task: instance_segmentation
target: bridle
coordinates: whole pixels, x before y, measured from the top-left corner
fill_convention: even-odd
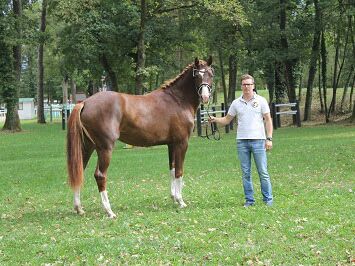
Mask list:
[[[202,89],[205,85],[208,89],[209,93],[209,98],[210,100],[213,91],[212,86],[206,82],[203,82],[197,87],[195,84],[196,90],[201,100],[202,96]],[[192,73],[193,78],[195,78],[200,74],[202,73],[202,76],[208,70],[204,69],[198,69],[194,67]],[[214,72],[212,67],[211,66],[212,75],[212,77]]]
[[[209,98],[206,112],[209,118],[211,117],[209,110],[211,101],[210,101],[213,91],[212,86],[206,82],[202,82],[198,87],[196,85],[196,90],[201,100],[202,96],[202,89],[204,86],[208,88],[209,94]],[[216,140],[220,140],[220,133],[216,123],[211,123],[210,125],[211,129],[211,133],[209,135],[208,130],[209,126],[207,124],[206,129],[206,135],[200,137],[205,137],[208,139],[212,139],[211,136],[213,136],[213,139]],[[192,73],[194,79],[197,75],[202,73],[202,77],[207,70],[205,69],[201,69],[193,68],[193,72]],[[212,67],[211,66],[212,75],[212,77],[214,72]],[[197,72],[198,74],[195,73]]]

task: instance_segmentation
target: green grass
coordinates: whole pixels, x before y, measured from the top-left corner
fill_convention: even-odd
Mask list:
[[[170,178],[168,172],[167,148],[163,146],[148,148],[123,149],[123,143],[117,143],[109,171],[108,191],[113,211],[119,216],[114,221],[106,218],[93,176],[96,160],[94,155],[88,166],[82,199],[86,214],[81,217],[74,213],[72,203],[72,193],[66,182],[65,149],[65,133],[59,124],[38,125],[30,122],[22,124],[24,131],[16,134],[0,133],[0,265],[113,265],[122,264],[161,265],[201,265],[350,265],[354,263],[354,233],[355,127],[335,125],[296,128],[292,127],[278,129],[274,134],[274,148],[269,154],[269,169],[273,185],[275,204],[272,208],[265,207],[261,200],[259,181],[254,170],[254,182],[257,195],[257,206],[246,209],[242,208],[243,196],[239,165],[236,158],[235,133],[223,134],[221,141],[210,141],[196,137],[191,138],[185,164],[185,177],[184,198],[189,207],[182,210],[172,203],[169,194]]]

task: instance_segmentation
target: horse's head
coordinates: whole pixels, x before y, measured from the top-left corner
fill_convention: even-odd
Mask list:
[[[195,85],[198,91],[198,93],[204,103],[208,103],[210,97],[211,97],[213,78],[213,70],[211,66],[212,62],[212,57],[208,57],[210,58],[206,61],[208,62],[198,60],[198,58],[195,58],[194,66],[193,67],[193,74]]]

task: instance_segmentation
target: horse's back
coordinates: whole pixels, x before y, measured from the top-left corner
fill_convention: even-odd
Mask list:
[[[89,133],[93,132],[95,138],[106,146],[118,139],[126,143],[139,146],[149,146],[161,144],[167,144],[188,137],[193,126],[193,116],[189,111],[184,110],[162,91],[159,90],[147,95],[132,95],[114,92],[100,92],[86,99],[82,115],[83,124],[88,128]]]

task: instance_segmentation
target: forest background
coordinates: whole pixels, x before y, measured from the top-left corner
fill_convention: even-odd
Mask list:
[[[22,0],[0,0],[0,103],[8,109],[3,129],[15,132],[22,130],[17,108],[19,97],[32,97],[36,99],[38,123],[45,123],[44,108],[45,103],[62,102],[69,98],[75,103],[75,94],[79,91],[91,96],[105,86],[110,90],[135,94],[142,94],[157,88],[164,81],[174,77],[196,57],[203,59],[210,55],[214,58],[215,77],[214,82],[215,92],[223,93],[223,101],[229,105],[236,96],[239,75],[246,73],[255,76],[258,90],[267,89],[270,102],[301,102],[304,122],[312,119],[312,100],[319,102],[319,111],[327,122],[333,121],[336,114],[347,114],[351,121],[355,121],[355,107],[353,93],[355,78],[355,58],[354,23],[355,5],[353,0],[278,0],[248,0],[201,0],[189,1],[167,0],[82,0],[78,1],[62,0],[44,0],[40,1]],[[69,87],[69,95],[65,94]]]

